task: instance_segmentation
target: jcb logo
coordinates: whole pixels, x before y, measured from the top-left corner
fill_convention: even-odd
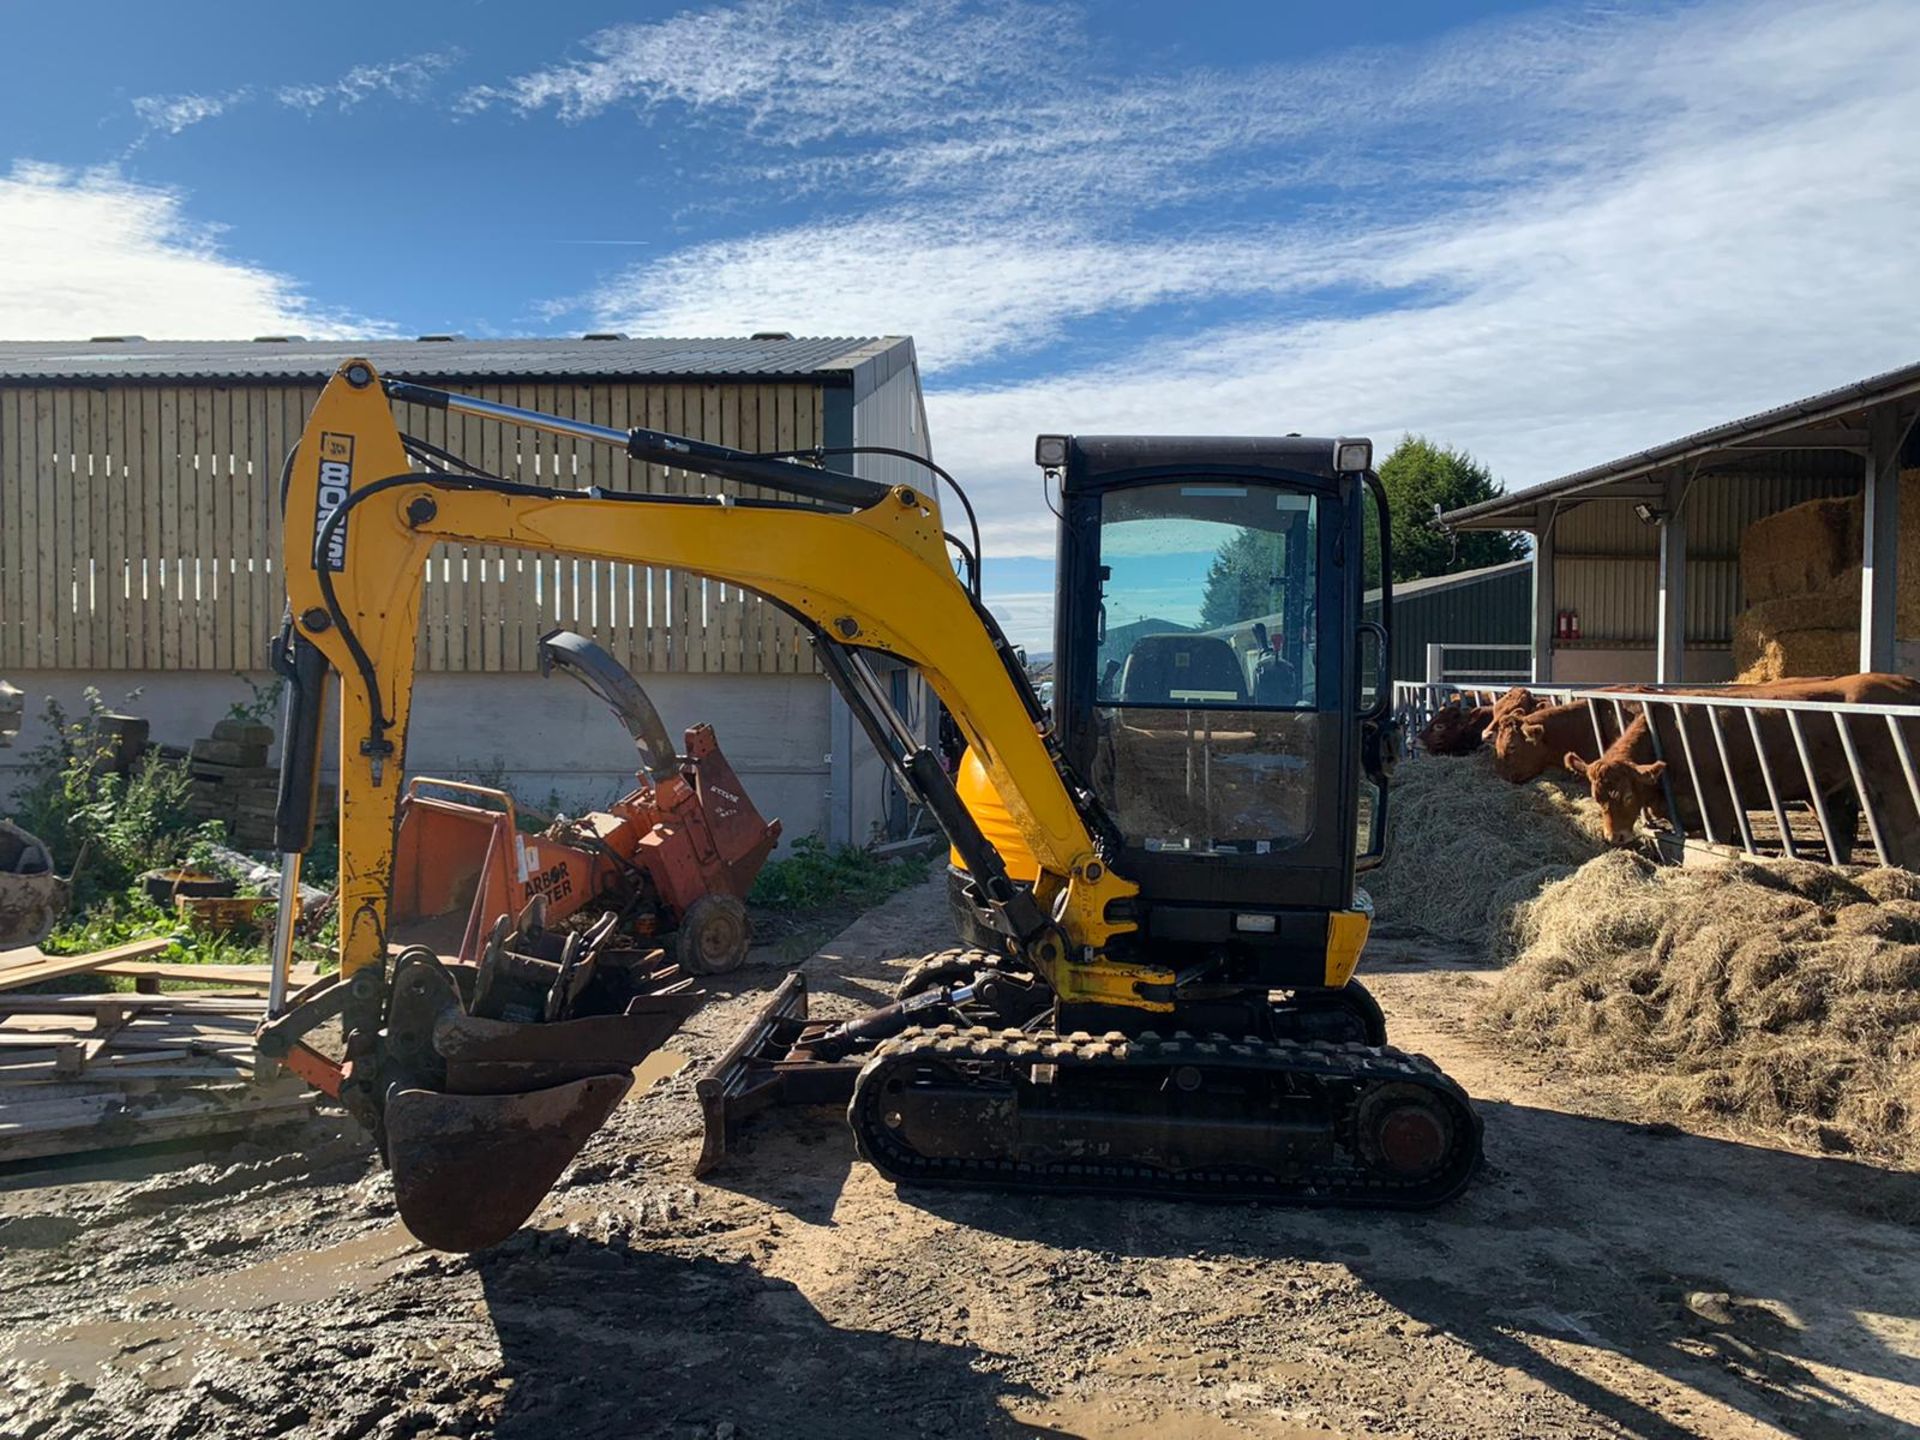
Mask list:
[[[316,526],[324,522],[331,513],[346,501],[350,493],[352,477],[353,436],[323,431],[319,444],[319,476],[316,497]],[[343,519],[330,533],[322,561],[326,569],[335,572],[344,571],[346,564],[347,525]]]

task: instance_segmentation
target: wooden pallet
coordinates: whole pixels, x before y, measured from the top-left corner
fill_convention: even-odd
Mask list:
[[[226,1133],[299,1118],[310,1112],[315,1096],[293,1076],[256,1072],[253,1033],[265,1011],[258,993],[196,991],[161,995],[0,995],[0,1164]]]

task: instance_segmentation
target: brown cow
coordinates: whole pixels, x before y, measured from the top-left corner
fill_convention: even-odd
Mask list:
[[[1564,754],[1562,764],[1575,777],[1587,780],[1593,797],[1601,809],[1606,840],[1619,846],[1633,842],[1636,819],[1644,811],[1665,822],[1668,818],[1662,781],[1668,769],[1665,762],[1654,758],[1652,735],[1645,713],[1637,714],[1625,730],[1597,758],[1571,751]]]
[[[1434,755],[1464,755],[1478,749],[1493,712],[1491,707],[1483,706],[1464,709],[1454,704],[1438,709],[1416,738],[1419,744],[1428,753]]]
[[[1684,771],[1669,772],[1667,763],[1654,758],[1653,736],[1645,716],[1638,717],[1597,761],[1570,752],[1563,758],[1567,768],[1584,777],[1602,810],[1607,839],[1615,844],[1628,842],[1643,809],[1665,819],[1663,776],[1671,781],[1685,829],[1705,829],[1700,804],[1707,804],[1718,836],[1737,837],[1740,823],[1726,792],[1729,780],[1746,808],[1770,807],[1765,777],[1744,716],[1725,715],[1717,737],[1709,719],[1698,710],[1675,722],[1672,712],[1661,706],[1659,735],[1668,763],[1683,758],[1689,749],[1704,773],[1698,791]],[[1860,806],[1836,725],[1811,716],[1800,726],[1811,764],[1803,768],[1785,711],[1756,714],[1762,748],[1779,802],[1812,801],[1817,794],[1806,778],[1809,768],[1832,823],[1831,841],[1843,864],[1851,857]],[[1877,722],[1852,728],[1868,801],[1880,818],[1890,864],[1920,866],[1920,817],[1906,788],[1900,761],[1885,726]],[[1789,680],[1710,691],[1764,699],[1920,706],[1920,682],[1892,674],[1862,674],[1842,677]]]
[[[1489,706],[1482,705],[1464,709],[1455,703],[1438,710],[1416,738],[1418,742],[1428,753],[1436,755],[1463,755],[1473,752],[1484,742],[1493,738],[1496,728],[1508,715],[1523,714],[1536,708],[1538,703],[1529,690],[1515,686]]]
[[[1494,769],[1500,777],[1516,784],[1525,783],[1564,763],[1563,757],[1571,753],[1586,761],[1599,758],[1601,749],[1587,701],[1582,700],[1563,705],[1543,707],[1524,714],[1509,714],[1494,727]]]
[[[1504,693],[1493,705],[1483,740],[1493,740],[1493,730],[1510,717],[1522,716],[1542,708],[1542,704],[1528,688],[1516,686]]]

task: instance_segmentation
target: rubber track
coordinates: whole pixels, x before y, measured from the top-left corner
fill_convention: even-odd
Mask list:
[[[1426,1057],[1354,1043],[1268,1041],[1211,1034],[1069,1035],[947,1026],[910,1029],[878,1046],[858,1078],[848,1114],[859,1154],[896,1183],[1087,1193],[1115,1193],[1220,1200],[1262,1199],[1279,1203],[1415,1209],[1442,1204],[1461,1193],[1480,1163],[1482,1125],[1464,1090]],[[1111,1068],[1235,1067],[1294,1075],[1347,1093],[1328,1097],[1336,1118],[1338,1157],[1331,1165],[1306,1163],[1285,1174],[1210,1169],[1174,1175],[1121,1161],[1036,1163],[1017,1159],[973,1160],[922,1156],[908,1148],[878,1116],[887,1072],[929,1061],[1056,1065],[1097,1070]],[[1414,1084],[1435,1095],[1454,1115],[1454,1149],[1437,1175],[1415,1182],[1396,1181],[1370,1172],[1358,1161],[1350,1124],[1365,1091],[1383,1084]]]

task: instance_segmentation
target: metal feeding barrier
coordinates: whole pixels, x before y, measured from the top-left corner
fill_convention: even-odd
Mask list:
[[[1792,859],[1824,857],[1835,865],[1849,863],[1862,818],[1878,863],[1920,869],[1920,707],[1726,695],[1705,687],[1648,686],[1528,686],[1537,699],[1556,704],[1586,703],[1597,747],[1603,752],[1642,714],[1646,715],[1649,758],[1667,763],[1660,780],[1669,824],[1678,835],[1736,848],[1756,857],[1780,852]],[[1408,735],[1418,733],[1441,707],[1492,705],[1504,688],[1401,682],[1395,685],[1396,708]],[[1817,826],[1818,842],[1796,838],[1788,808],[1804,803]],[[1754,816],[1770,816],[1777,830],[1777,848],[1755,827]]]

